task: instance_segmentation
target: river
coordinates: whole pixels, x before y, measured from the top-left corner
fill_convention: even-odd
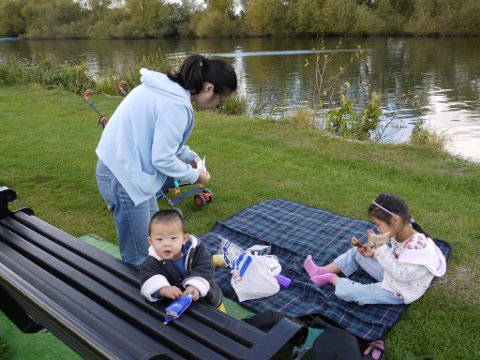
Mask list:
[[[373,91],[381,95],[382,121],[389,124],[391,131],[382,141],[396,143],[408,141],[414,124],[421,119],[431,129],[447,137],[447,149],[452,153],[479,162],[480,158],[480,49],[477,38],[347,38],[340,41],[336,38],[329,38],[321,45],[317,39],[256,39],[144,40],[84,40],[52,41],[19,41],[15,43],[0,43],[0,62],[8,53],[31,59],[32,54],[49,53],[58,59],[75,62],[86,61],[92,72],[103,70],[112,72],[116,71],[125,58],[130,61],[149,53],[159,51],[168,56],[182,56],[195,52],[214,55],[231,61],[239,77],[239,93],[247,98],[252,108],[261,109],[261,115],[276,117],[289,113],[313,101],[312,96],[315,83],[314,68],[317,50],[322,48],[326,51],[339,49],[334,61],[329,64],[329,69],[333,75],[341,65],[345,70],[340,81],[348,81],[350,85],[349,95],[359,107],[364,106]],[[359,46],[363,54],[349,61]]]

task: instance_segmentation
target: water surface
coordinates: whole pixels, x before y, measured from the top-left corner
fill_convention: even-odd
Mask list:
[[[448,145],[451,152],[480,162],[480,49],[478,39],[460,38],[389,38],[367,39],[343,39],[339,48],[339,39],[328,39],[322,45],[316,39],[246,39],[154,40],[81,40],[59,41],[20,41],[16,43],[0,43],[0,61],[7,53],[29,58],[36,53],[49,53],[59,59],[75,62],[86,61],[93,72],[104,70],[112,72],[118,71],[124,59],[132,61],[148,53],[159,51],[169,56],[175,57],[197,52],[216,55],[231,62],[239,75],[239,93],[247,97],[253,108],[261,108],[264,116],[280,116],[312,102],[313,90],[316,82],[313,67],[317,55],[338,49],[335,61],[329,64],[329,74],[335,73],[341,65],[346,70],[342,79],[351,83],[349,94],[361,108],[368,100],[372,92],[382,95],[383,123],[391,123],[389,135],[382,141],[391,142],[406,142],[416,121],[423,120],[433,129],[444,134],[449,140]],[[359,45],[363,50],[363,54],[351,62],[351,58]]]

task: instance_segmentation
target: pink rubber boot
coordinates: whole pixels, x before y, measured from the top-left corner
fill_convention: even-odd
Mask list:
[[[322,286],[330,283],[335,279],[339,277],[336,274],[332,273],[326,273],[324,274],[311,277],[312,282],[316,284],[318,286]]]
[[[325,274],[326,272],[323,267],[319,266],[316,265],[313,260],[311,255],[308,255],[304,262],[304,268],[308,275],[311,277],[319,275]]]

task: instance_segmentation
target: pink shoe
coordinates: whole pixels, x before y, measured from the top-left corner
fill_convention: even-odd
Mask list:
[[[319,275],[325,274],[326,272],[323,267],[319,266],[316,265],[313,260],[311,255],[308,255],[304,262],[304,268],[308,275],[311,277]]]
[[[316,284],[318,286],[322,286],[330,283],[339,276],[333,273],[326,273],[324,274],[311,277],[312,282]]]
[[[385,344],[383,340],[377,340],[371,343],[370,343],[366,350],[364,351],[363,356],[364,354],[363,359],[371,359],[378,360],[382,358],[385,354],[385,358],[387,358],[386,352],[385,349]]]

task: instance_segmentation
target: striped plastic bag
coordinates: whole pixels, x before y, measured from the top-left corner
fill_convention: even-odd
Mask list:
[[[231,271],[232,276],[231,280],[231,284],[238,297],[240,302],[247,300],[262,298],[276,294],[281,289],[275,276],[280,274],[281,270],[281,266],[278,260],[275,256],[267,255],[257,256],[259,255],[253,255],[249,252],[243,252],[232,262]]]

